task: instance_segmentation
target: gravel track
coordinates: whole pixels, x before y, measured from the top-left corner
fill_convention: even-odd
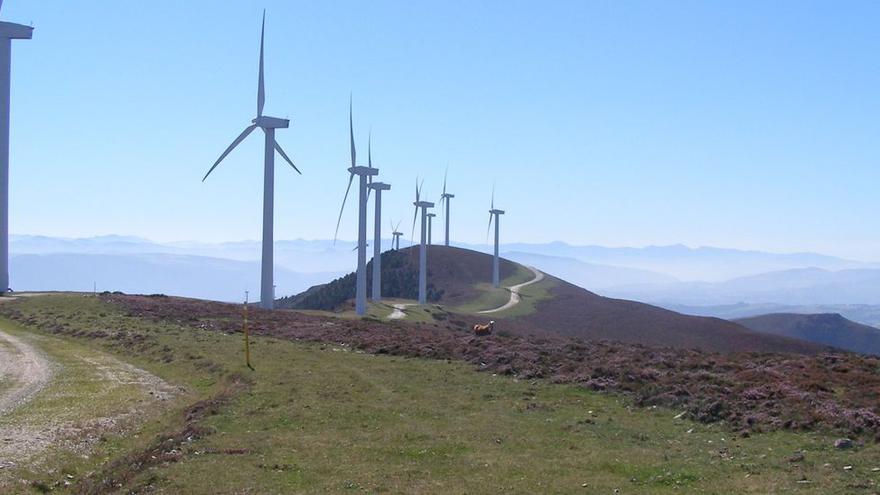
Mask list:
[[[487,314],[499,312],[509,309],[513,307],[520,302],[521,298],[520,293],[519,293],[522,288],[540,281],[544,279],[544,273],[532,267],[527,267],[535,275],[533,279],[527,282],[509,287],[510,293],[510,300],[505,304],[497,308],[481,311],[478,313],[483,314]]]
[[[0,330],[0,383],[12,385],[0,390],[0,415],[6,414],[29,400],[41,390],[49,381],[52,375],[52,370],[49,362],[42,353],[22,340]]]

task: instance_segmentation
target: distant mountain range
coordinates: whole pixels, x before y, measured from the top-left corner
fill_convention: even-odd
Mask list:
[[[155,293],[224,301],[242,301],[246,290],[250,290],[252,300],[259,297],[260,264],[255,261],[240,261],[199,256],[168,254],[20,254],[11,256],[10,269],[13,276],[12,288],[17,291],[34,291],[57,290],[91,292],[96,286],[98,291],[119,291],[127,293],[150,294]],[[298,273],[276,266],[275,273],[276,295],[297,293],[311,286],[339,276],[337,272]]]
[[[809,315],[785,313],[776,313],[735,320],[739,324],[754,331],[804,340],[860,353],[880,355],[880,329],[852,322],[839,314],[813,314]]]
[[[679,245],[636,248],[621,247],[575,246],[560,242],[542,244],[502,244],[502,256],[523,264],[534,266],[552,275],[603,295],[642,301],[689,313],[728,316],[722,309],[734,306],[740,309],[762,307],[802,313],[801,308],[823,305],[880,305],[880,264],[853,261],[814,253],[779,254],[707,247],[693,248]],[[250,277],[259,276],[255,264],[260,260],[260,242],[254,241],[213,243],[187,242],[160,243],[137,237],[116,235],[80,239],[18,235],[11,238],[11,252],[16,257],[27,255],[52,255],[51,262],[57,271],[63,268],[77,276],[50,275],[28,260],[14,261],[11,274],[13,288],[35,287],[42,290],[90,288],[92,279],[107,280],[98,287],[128,287],[131,292],[152,292],[156,285],[136,272],[129,272],[124,280],[112,277],[114,270],[99,267],[122,267],[128,259],[132,268],[150,266],[153,271],[178,270],[184,265],[194,273],[200,270],[216,270],[221,261],[251,263],[247,265],[229,263],[222,271],[228,278],[213,279],[210,287],[198,281],[208,279],[203,276],[183,282],[169,275],[164,292],[171,294],[226,300],[238,300],[243,278],[231,274],[248,271]],[[323,282],[352,270],[357,262],[353,242],[322,240],[286,240],[276,242],[277,296],[293,294],[319,281]],[[851,311],[832,309],[858,321],[876,324],[880,318],[869,321]],[[489,252],[489,245],[461,245],[477,251]],[[73,254],[108,257],[100,263],[95,257],[58,257]],[[92,267],[95,275],[85,276],[80,265]],[[734,316],[749,316],[757,313],[745,310]],[[217,287],[227,285],[235,289],[220,292]],[[247,286],[256,290],[257,284],[248,282]],[[391,241],[383,241],[386,249]]]

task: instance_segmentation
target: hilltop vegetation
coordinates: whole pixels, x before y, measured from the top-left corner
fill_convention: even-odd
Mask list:
[[[30,331],[95,346],[131,360],[175,384],[184,385],[195,403],[167,418],[164,432],[137,431],[120,438],[111,434],[91,457],[69,464],[48,464],[44,471],[26,474],[28,482],[0,485],[14,491],[30,491],[29,486],[63,487],[70,474],[74,493],[348,492],[544,493],[548,492],[623,493],[870,493],[876,491],[880,451],[865,430],[849,451],[832,447],[839,433],[823,423],[812,424],[813,430],[759,432],[786,426],[760,421],[745,438],[718,415],[698,424],[678,414],[690,408],[684,402],[673,408],[646,406],[635,389],[652,361],[661,375],[680,375],[682,387],[693,381],[702,385],[688,389],[695,400],[710,387],[729,397],[737,378],[726,370],[750,363],[757,376],[770,368],[781,372],[766,386],[797,387],[785,379],[783,365],[824,372],[823,380],[842,392],[857,366],[878,366],[878,361],[840,355],[834,363],[817,358],[772,356],[732,358],[686,351],[660,351],[608,343],[593,344],[498,336],[478,340],[450,325],[390,325],[285,312],[253,311],[255,372],[247,370],[241,361],[240,306],[161,297],[108,296],[96,299],[77,296],[52,296],[11,302],[0,307],[1,313],[26,325]],[[791,403],[781,400],[776,411],[784,418]],[[572,385],[551,384],[570,374]],[[606,393],[591,391],[604,381]],[[442,359],[400,359],[418,355]],[[756,405],[774,399],[751,399]],[[638,372],[635,382],[625,378]]]

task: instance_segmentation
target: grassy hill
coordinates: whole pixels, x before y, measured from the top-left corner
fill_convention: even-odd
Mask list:
[[[792,338],[755,332],[735,323],[715,318],[688,316],[642,303],[603,297],[552,276],[523,289],[521,303],[503,312],[481,315],[480,311],[499,307],[509,300],[509,290],[491,288],[491,255],[454,247],[430,246],[428,260],[429,302],[440,305],[450,318],[472,323],[490,318],[500,321],[499,328],[522,334],[544,334],[569,336],[590,340],[608,340],[662,347],[693,348],[719,352],[778,352],[817,353],[826,350],[824,346]],[[417,298],[418,268],[418,247],[383,253],[383,297],[412,300]],[[351,300],[355,294],[355,274],[349,274],[328,284],[313,288],[303,294],[279,301],[281,307],[300,309],[345,310],[352,308]],[[531,271],[518,263],[502,259],[501,264],[502,287],[526,282],[534,277]]]
[[[57,443],[40,460],[17,458],[14,466],[0,470],[0,493],[338,493],[361,492],[390,493],[718,493],[875,493],[880,449],[871,439],[880,425],[847,423],[862,408],[876,407],[880,381],[877,359],[851,355],[801,356],[726,356],[688,351],[657,351],[637,346],[509,336],[476,339],[447,321],[424,324],[344,319],[285,311],[252,311],[254,372],[242,364],[241,306],[165,297],[57,295],[22,299],[0,304],[1,325],[54,344],[43,349],[51,356],[68,342],[116,355],[183,388],[178,400],[162,418],[107,434],[80,451],[73,438]],[[854,449],[835,449],[832,442],[842,434],[857,434]],[[834,390],[823,392],[812,381]]]
[[[795,338],[861,353],[880,355],[880,329],[850,321],[839,314],[808,314],[776,313],[734,320],[738,323],[755,331]]]

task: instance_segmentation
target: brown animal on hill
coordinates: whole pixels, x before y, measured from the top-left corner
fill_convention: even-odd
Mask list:
[[[488,322],[490,323],[485,325],[481,324],[474,324],[473,329],[475,335],[480,336],[490,335],[494,330],[495,320]]]

